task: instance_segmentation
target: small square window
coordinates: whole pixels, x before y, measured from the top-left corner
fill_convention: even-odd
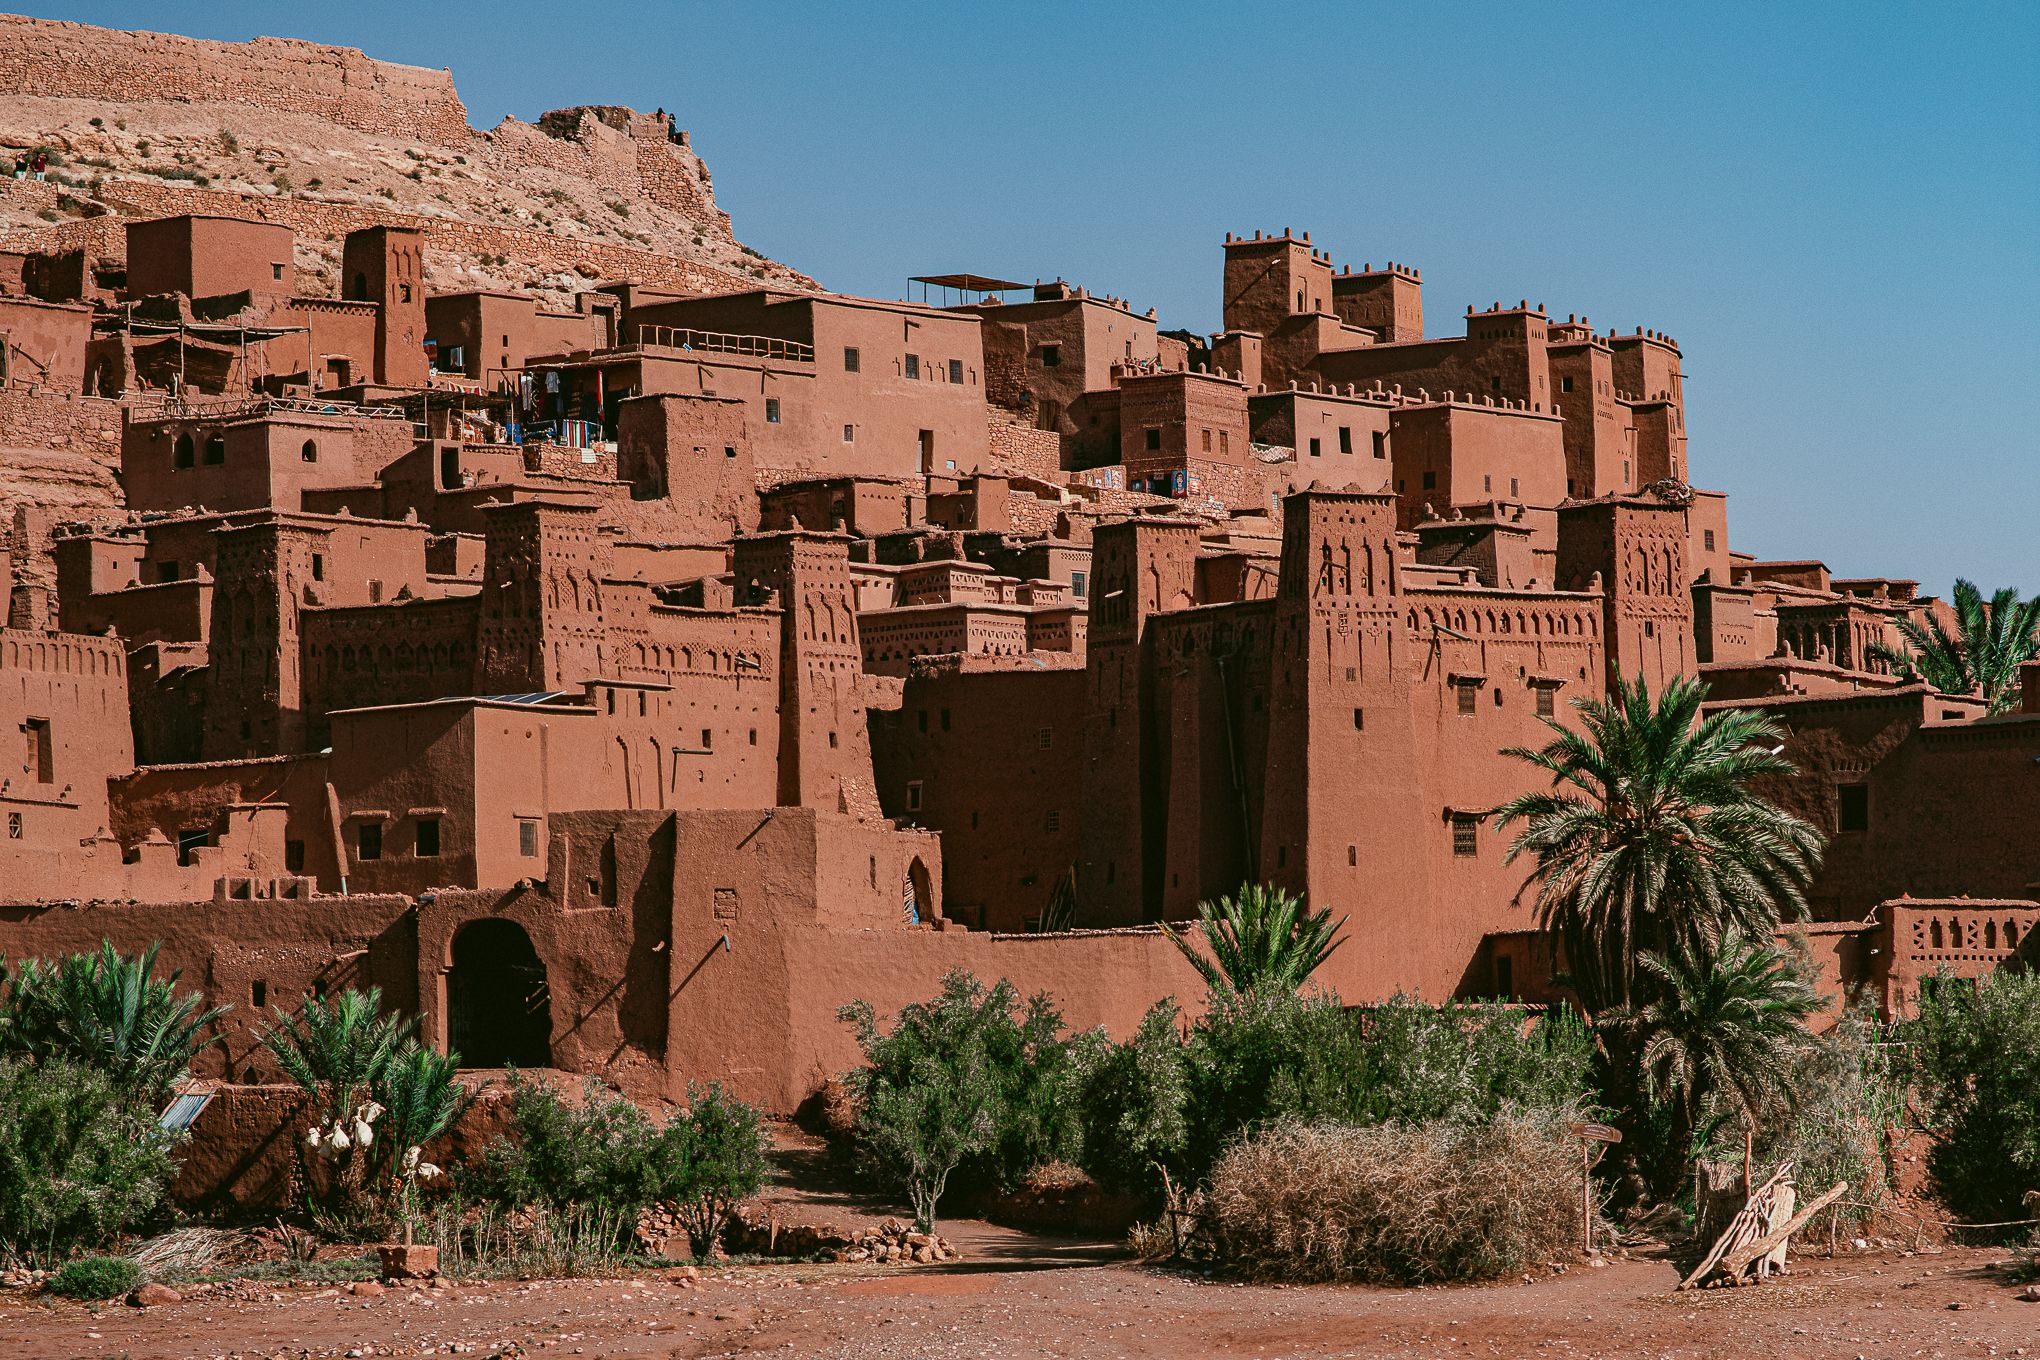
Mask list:
[[[1455,685],[1457,714],[1469,717],[1477,712],[1477,685],[1462,682]]]
[[[1491,389],[1499,392],[1502,388],[1502,380],[1500,376],[1495,376],[1491,378]]]
[[[964,381],[964,369],[963,362],[959,359],[951,359],[948,364],[949,380],[952,384],[961,385]]]
[[[284,276],[284,267],[282,263],[272,262],[272,279],[276,281],[281,281]]]
[[[1569,393],[1573,391],[1573,379],[1570,375],[1561,378],[1561,392]]]
[[[854,424],[846,424],[842,428],[842,442],[849,444],[855,442],[855,428]]]
[[[518,818],[519,854],[524,857],[538,857],[539,824],[536,818]]]
[[[1145,448],[1150,451],[1156,451],[1162,447],[1161,432],[1159,428],[1150,427],[1145,430]]]
[[[765,419],[767,423],[781,423],[781,410],[779,398],[766,398],[765,403]]]
[[[905,357],[905,376],[909,379],[918,379],[920,375],[920,359],[918,355],[909,353]]]
[[[844,352],[844,367],[847,372],[861,372],[861,359],[859,350],[854,347],[845,347]]]
[[[1055,344],[1043,345],[1040,352],[1042,366],[1046,368],[1052,368],[1060,366],[1060,346]]]
[[[1087,574],[1083,571],[1072,571],[1071,591],[1074,598],[1085,598],[1087,587]]]
[[[1321,456],[1321,439],[1313,437],[1309,441],[1308,449],[1309,455],[1314,458]]]
[[[1555,689],[1548,685],[1538,685],[1534,691],[1535,712],[1537,716],[1545,718],[1553,717],[1555,713]]]
[[[357,858],[363,861],[379,860],[382,855],[382,825],[377,822],[363,822],[357,828]]]
[[[1044,727],[1037,730],[1037,747],[1041,750],[1050,750],[1053,746],[1053,729],[1049,727]]]
[[[415,855],[419,858],[437,858],[440,853],[440,822],[438,818],[419,818],[416,824],[415,841]]]
[[[1436,481],[1437,475],[1435,471],[1426,471],[1422,477],[1422,487],[1426,490],[1432,490],[1436,488]]]
[[[1869,828],[1869,787],[1862,784],[1838,785],[1838,830],[1842,832],[1867,832]]]
[[[1452,840],[1453,852],[1456,857],[1475,857],[1478,851],[1478,819],[1470,815],[1456,814],[1452,816]]]
[[[737,457],[737,449],[733,446],[726,446],[724,452],[727,459],[734,459]]]

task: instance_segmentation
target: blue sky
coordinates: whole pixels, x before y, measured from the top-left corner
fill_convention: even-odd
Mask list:
[[[1223,232],[1305,228],[1341,262],[1407,261],[1423,270],[1430,333],[1458,334],[1465,305],[1524,298],[1627,330],[1639,324],[1673,334],[1685,349],[1693,479],[1730,494],[1732,544],[1765,557],[1820,556],[1840,574],[1916,576],[1941,593],[1955,575],[2040,590],[2030,526],[2040,484],[2040,4],[1344,4],[993,4],[353,3],[327,7],[154,1],[36,4],[36,15],[229,39],[271,34],[358,46],[378,58],[451,69],[476,126],[580,102],[668,108],[690,130],[742,241],[843,291],[900,297],[908,274],[966,269],[1026,279],[1058,275],[1159,308],[1163,325],[1215,329]]]

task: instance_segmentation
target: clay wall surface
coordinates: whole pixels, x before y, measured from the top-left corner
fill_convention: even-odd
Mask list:
[[[759,463],[822,473],[900,479],[931,471],[944,474],[976,472],[987,453],[983,354],[977,319],[962,314],[851,299],[823,300],[790,294],[746,293],[632,307],[625,319],[626,336],[642,337],[641,327],[659,326],[730,335],[764,337],[813,347],[813,363],[773,364],[772,369],[812,375],[808,392],[790,386],[779,398],[780,418],[772,421],[762,408],[763,392],[747,415],[759,440]],[[648,373],[643,391],[708,390],[653,382]],[[908,377],[909,355],[916,375]]]
[[[91,315],[89,309],[16,298],[0,298],[0,340],[5,346],[4,385],[9,388],[43,389],[56,394],[77,395],[84,390],[87,343],[91,334]]]
[[[1350,382],[1364,388],[1379,383],[1400,384],[1408,393],[1423,388],[1434,398],[1451,391],[1455,396],[1531,403],[1532,409],[1551,410],[1550,373],[1546,352],[1547,318],[1539,311],[1516,310],[1467,314],[1465,338],[1339,348],[1321,354],[1308,366],[1322,378],[1342,387]]]
[[[1391,415],[1391,448],[1401,527],[1412,528],[1425,517],[1424,506],[1441,511],[1453,506],[1500,500],[1548,509],[1565,499],[1563,442],[1560,421],[1548,415],[1480,406],[1438,404],[1397,408]]]
[[[1634,474],[1633,434],[1626,408],[1616,399],[1611,355],[1605,343],[1592,339],[1561,342],[1555,339],[1548,349],[1549,387],[1553,408],[1563,415],[1568,494],[1583,498],[1620,493],[1643,484]]]
[[[2019,897],[2040,877],[2040,859],[2019,829],[2035,810],[2033,770],[2040,751],[2040,719],[2026,713],[1982,719],[1940,717],[1946,703],[1916,686],[1891,691],[1742,701],[1761,709],[1787,729],[1785,755],[1799,773],[1766,782],[1765,794],[1830,836],[1821,872],[1808,896],[1823,919],[1860,919],[1882,900],[1903,897]],[[1842,826],[1843,797],[1862,799],[1847,830]]]
[[[224,420],[201,415],[131,420],[122,435],[122,478],[131,510],[175,510],[201,506],[215,512],[262,509],[301,511],[307,492],[372,482],[387,464],[411,449],[413,435],[408,421],[278,413]]]
[[[594,348],[607,340],[600,316],[544,310],[536,299],[524,295],[470,292],[429,296],[426,300],[427,337],[437,343],[439,372],[460,372],[492,390],[522,370],[531,357]],[[460,349],[460,364],[452,364],[451,350]]]
[[[1003,305],[985,304],[956,309],[982,318],[987,401],[1027,415],[1043,430],[1076,433],[1070,411],[1084,393],[1111,387],[1115,365],[1154,365],[1159,360],[1155,322],[1108,301],[1074,295]],[[1052,351],[1055,362],[1048,364],[1046,351]]]
[[[126,223],[127,291],[136,298],[179,292],[189,298],[212,298],[238,294],[287,297],[294,293],[293,236],[289,228],[226,216],[179,215]]]
[[[117,639],[0,628],[0,734],[9,742],[0,759],[0,848],[74,849],[79,840],[108,825],[107,779],[132,767],[133,749],[128,725],[125,656]]]

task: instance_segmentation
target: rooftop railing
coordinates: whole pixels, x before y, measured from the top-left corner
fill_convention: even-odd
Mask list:
[[[644,346],[733,354],[811,363],[815,360],[812,345],[765,336],[744,335],[656,325],[638,325],[637,343]]]

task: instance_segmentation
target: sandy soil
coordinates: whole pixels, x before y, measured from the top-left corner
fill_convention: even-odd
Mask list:
[[[1996,1250],[1801,1262],[1787,1278],[1759,1288],[1673,1296],[1674,1269],[1664,1261],[1628,1260],[1501,1287],[1428,1290],[1263,1287],[1218,1283],[1102,1258],[1098,1245],[1046,1240],[961,1222],[951,1226],[972,1257],[950,1268],[759,1267],[715,1273],[689,1289],[667,1279],[474,1284],[438,1292],[396,1288],[371,1299],[326,1287],[237,1286],[219,1295],[144,1310],[0,1297],[0,1355],[12,1357],[318,1357],[439,1355],[697,1357],[767,1354],[826,1357],[1137,1356],[1606,1357],[1692,1358],[1957,1357],[2040,1355],[2040,1304],[2021,1303]]]

